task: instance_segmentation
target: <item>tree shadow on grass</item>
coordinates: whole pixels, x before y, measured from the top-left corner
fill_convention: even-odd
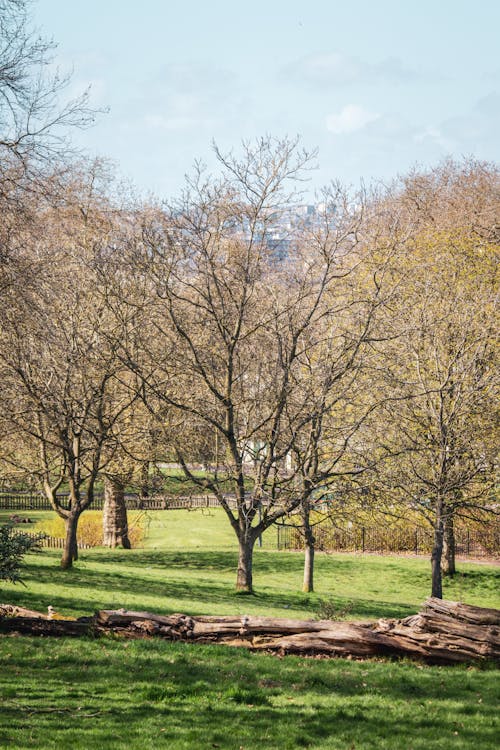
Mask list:
[[[331,614],[322,613],[323,594],[305,594],[291,587],[290,581],[300,583],[303,560],[301,555],[264,552],[256,555],[256,590],[253,596],[238,596],[234,588],[234,577],[237,559],[235,552],[198,550],[188,552],[139,550],[91,550],[69,572],[58,569],[58,551],[46,551],[39,554],[38,559],[24,568],[26,582],[33,582],[40,593],[17,587],[1,598],[12,603],[43,610],[49,605],[74,614],[90,614],[96,609],[124,608],[138,610],[153,610],[159,613],[184,612],[191,614],[238,613],[307,618],[322,617],[354,620],[358,619],[401,618],[415,613],[419,605],[390,594],[429,588],[426,571],[418,568],[405,569],[395,561],[387,560],[391,580],[391,593],[381,584],[379,598],[375,589],[367,596],[345,594],[345,581],[353,580],[352,592],[356,592],[355,579],[366,574],[370,580],[379,581],[384,573],[380,560],[364,560],[361,571],[357,558],[324,558],[318,564],[318,575],[331,576],[333,593],[325,599]],[[468,589],[491,588],[491,571],[478,567],[461,579]],[[335,577],[344,581],[342,596],[335,593]]]
[[[131,747],[199,747],[244,748],[351,747],[431,748],[448,745],[464,750],[472,747],[495,748],[493,729],[495,709],[491,699],[494,674],[471,674],[460,669],[417,668],[404,663],[348,663],[344,660],[316,661],[288,657],[280,661],[223,647],[168,644],[149,641],[135,642],[126,651],[123,643],[86,641],[79,652],[55,645],[58,660],[48,662],[43,657],[44,644],[34,646],[41,651],[37,659],[29,647],[18,649],[13,667],[4,679],[18,685],[17,670],[28,676],[19,691],[18,702],[4,701],[2,724],[5,737],[13,727],[30,739],[33,747],[46,736],[58,747],[122,747],[121,739]],[[44,692],[51,703],[71,713],[71,722],[62,722],[54,708],[45,711]],[[478,690],[486,700],[474,706],[474,712],[466,711]],[[26,707],[19,722],[19,701]],[[74,680],[85,668],[85,680]],[[8,648],[16,652],[16,642]]]
[[[209,575],[194,577],[171,577],[159,578],[135,568],[130,572],[89,567],[76,567],[69,571],[54,570],[52,563],[30,566],[27,571],[26,580],[32,579],[42,591],[36,592],[23,588],[11,589],[7,597],[10,603],[45,611],[49,604],[57,610],[68,613],[90,615],[97,609],[116,609],[122,607],[135,610],[152,610],[165,614],[180,611],[193,615],[210,614],[222,610],[228,613],[262,614],[270,613],[276,617],[276,610],[282,610],[282,617],[316,618],[321,615],[321,598],[317,595],[308,595],[298,591],[281,591],[278,587],[255,591],[255,595],[242,597],[234,590],[232,582],[223,582],[211,580]],[[332,596],[327,600],[334,616],[338,615],[339,619],[377,619],[381,617],[402,617],[414,613],[416,608],[410,604],[366,599],[359,597]]]

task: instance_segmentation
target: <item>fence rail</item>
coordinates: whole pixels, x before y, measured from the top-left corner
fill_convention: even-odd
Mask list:
[[[409,527],[405,529],[393,529],[381,527],[355,527],[348,529],[337,529],[317,527],[314,532],[317,549],[332,552],[339,551],[369,553],[403,553],[419,555],[430,555],[433,544],[433,535],[431,530],[423,527]],[[473,557],[498,557],[500,553],[500,528],[498,523],[484,529],[471,528],[457,529],[455,533],[456,554]],[[300,527],[288,526],[277,526],[277,546],[279,550],[299,550],[304,548],[304,538]]]
[[[65,539],[61,537],[57,537],[26,531],[23,529],[16,529],[16,533],[24,535],[37,540],[39,546],[43,547],[60,549],[64,549]],[[93,545],[88,544],[81,542],[77,542],[78,549],[90,549]]]
[[[431,553],[433,540],[431,530],[424,527],[408,527],[404,529],[393,529],[386,527],[361,527],[357,526],[347,529],[318,526],[314,531],[317,549],[331,552],[338,551],[386,553],[403,553],[419,555],[427,555]],[[456,554],[473,557],[500,557],[500,523],[494,522],[483,528],[460,528],[455,531]],[[190,495],[186,496],[164,495],[154,495],[146,498],[130,493],[125,496],[126,505],[128,510],[170,510],[220,507],[216,497],[212,495]],[[13,511],[30,510],[52,510],[49,501],[40,493],[14,492],[0,491],[0,509]],[[300,527],[285,525],[277,525],[277,550],[300,550],[304,547],[303,537]],[[53,537],[46,537],[47,542],[42,542],[43,546],[63,548],[64,540]],[[104,503],[104,494],[96,494],[91,509],[102,510]],[[235,506],[235,499],[226,498],[231,508]]]
[[[215,508],[220,506],[216,497],[211,495],[190,495],[186,496],[164,495],[155,495],[144,498],[132,493],[125,495],[126,509],[157,510],[207,508]],[[53,509],[46,497],[38,493],[26,493],[20,492],[14,493],[0,492],[0,509],[16,511],[26,510],[41,511]],[[100,493],[95,495],[91,506],[92,510],[102,510],[104,505],[104,495]],[[62,494],[58,496],[64,507],[66,495]],[[234,501],[229,499],[229,504],[234,506]]]

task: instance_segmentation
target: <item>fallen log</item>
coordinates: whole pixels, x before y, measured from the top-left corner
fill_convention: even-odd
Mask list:
[[[423,607],[423,612],[433,613],[439,617],[446,616],[451,617],[452,619],[475,625],[487,625],[500,626],[500,610],[488,608],[482,608],[453,601],[438,599],[430,596],[424,603]]]
[[[500,660],[500,611],[476,607],[455,602],[428,599],[419,614],[399,620],[382,619],[377,622],[348,622],[268,618],[247,615],[239,616],[192,616],[179,613],[167,615],[139,611],[115,610],[101,610],[91,618],[51,620],[42,614],[9,605],[0,605],[0,632],[30,633],[37,635],[79,635],[91,633],[95,635],[114,633],[125,638],[161,637],[165,639],[204,643],[217,643],[243,647],[253,650],[308,655],[319,654],[365,658],[375,656],[407,656],[435,663],[457,663],[485,659]],[[17,616],[30,612],[33,616]]]
[[[0,604],[0,617],[28,617],[40,619],[48,619],[48,615],[38,611],[32,610],[16,605],[4,604]]]
[[[381,655],[392,655],[396,653],[392,640],[383,634],[348,622],[329,622],[328,627],[324,626],[322,630],[314,630],[272,638],[259,636],[253,639],[252,648],[256,650],[271,650],[286,653],[305,654],[320,653],[344,656],[365,657]]]
[[[403,625],[410,627],[416,631],[439,634],[445,636],[452,636],[465,638],[469,640],[480,642],[487,642],[496,648],[500,650],[500,628],[496,626],[488,625],[481,626],[468,624],[455,620],[448,616],[439,617],[428,613],[425,611],[400,621]]]
[[[16,617],[4,617],[0,618],[0,633],[5,633],[41,636],[65,636],[78,637],[92,633],[92,618],[84,618],[84,621],[66,620],[50,620],[37,617]]]
[[[457,636],[451,633],[440,633],[433,631],[426,631],[420,624],[416,627],[404,621],[390,621],[382,620],[377,625],[377,632],[383,632],[391,639],[395,648],[399,648],[401,654],[419,656],[430,661],[442,663],[467,662],[476,659],[500,660],[500,651],[497,646],[489,641],[486,635],[480,640],[469,639],[463,636]],[[413,616],[420,619],[420,615]]]

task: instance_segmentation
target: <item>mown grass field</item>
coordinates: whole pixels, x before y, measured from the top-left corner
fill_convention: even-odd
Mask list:
[[[271,657],[223,647],[186,645],[156,641],[97,641],[0,638],[1,672],[0,746],[6,748],[109,749],[151,748],[182,749],[272,750],[294,748],[401,750],[471,750],[496,750],[496,688],[498,674],[489,669],[428,667],[402,662],[359,662]]]
[[[45,639],[0,637],[0,747],[25,748],[235,748],[390,748],[396,750],[432,748],[496,748],[498,672],[490,667],[431,667],[408,662],[303,659],[252,654],[235,649],[149,641]],[[219,512],[160,511],[148,514],[149,530],[144,550],[84,550],[74,570],[62,572],[58,566],[60,551],[46,550],[26,557],[25,587],[1,583],[0,600],[43,610],[49,605],[67,615],[91,614],[95,609],[122,607],[162,612],[258,614],[280,616],[314,617],[326,606],[336,616],[351,619],[402,616],[416,612],[429,591],[430,565],[427,559],[318,554],[315,594],[301,594],[302,554],[277,552],[272,530],[255,556],[255,596],[238,596],[234,591],[236,547],[231,530]],[[445,597],[499,608],[499,569],[489,565],[461,564],[456,579],[445,582]]]

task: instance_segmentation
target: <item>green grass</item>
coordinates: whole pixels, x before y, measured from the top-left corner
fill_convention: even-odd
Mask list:
[[[240,596],[234,590],[237,559],[235,537],[221,511],[159,511],[147,514],[149,529],[145,549],[111,551],[103,548],[84,550],[73,570],[61,571],[59,567],[60,551],[47,549],[27,556],[23,576],[26,586],[0,583],[1,600],[43,610],[50,604],[65,614],[77,616],[92,613],[95,609],[124,607],[165,613],[181,611],[191,614],[258,614],[272,616],[315,617],[325,602],[345,619],[375,619],[379,617],[402,617],[416,612],[430,591],[430,562],[425,559],[338,554],[334,555],[318,554],[316,562],[316,590],[314,594],[301,593],[303,556],[299,553],[285,553],[275,551],[275,531],[269,530],[264,537],[262,549],[256,548],[254,567],[255,596]],[[445,579],[444,597],[482,606],[499,606],[500,567],[469,563],[459,565],[459,573],[454,580]]]
[[[0,746],[12,748],[108,748],[112,750],[138,748],[253,750],[269,750],[295,748],[378,750],[468,750],[497,748],[495,690],[498,674],[489,669],[426,667],[404,662],[358,662],[272,657],[229,648],[149,641],[89,640],[17,638],[4,638],[0,640],[0,700]]]
[[[311,747],[320,750],[404,750],[496,748],[495,726],[498,673],[487,667],[430,667],[408,662],[329,660],[272,657],[224,647],[149,641],[26,638],[2,637],[0,645],[0,748],[165,748],[169,750],[217,748],[239,750]],[[275,551],[275,532],[269,530],[255,556],[255,596],[235,594],[236,545],[233,533],[219,511],[160,511],[147,514],[149,529],[144,550],[85,550],[73,571],[59,569],[60,551],[47,550],[27,556],[24,571],[25,587],[0,582],[0,600],[43,610],[50,604],[62,613],[79,616],[101,608],[125,607],[166,613],[217,614],[228,613],[315,617],[324,603],[346,619],[404,616],[416,612],[430,590],[430,564],[427,559],[317,554],[315,594],[300,593],[303,555]],[[499,608],[499,567],[460,563],[458,577],[445,581],[444,597]],[[29,514],[37,519],[50,517],[50,513]],[[1,523],[9,513],[0,513]]]
[[[184,472],[180,469],[169,468],[161,471],[161,492],[171,495],[205,494],[206,491],[190,479],[185,476]],[[219,481],[220,488],[224,491],[229,492],[234,491],[234,484],[229,480]],[[193,470],[192,473],[195,478],[203,478],[207,476],[207,472],[200,470]],[[251,477],[245,477],[245,484],[249,489],[253,483]]]

